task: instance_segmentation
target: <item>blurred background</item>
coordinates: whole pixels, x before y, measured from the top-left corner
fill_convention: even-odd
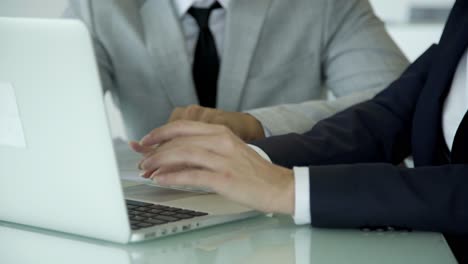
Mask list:
[[[442,32],[444,23],[455,0],[369,0],[374,8],[376,13],[385,23],[390,34],[406,55],[412,61],[417,58],[429,45],[438,41]],[[67,2],[66,0],[0,0],[0,16],[50,17],[58,17],[62,14]],[[111,121],[115,137],[125,137],[120,120],[119,114],[114,107],[109,107]],[[111,106],[112,104],[109,96],[106,96],[106,103]]]
[[[441,31],[449,11],[455,0],[370,0],[378,16],[385,22],[390,33],[408,57],[413,61],[431,43],[436,42],[440,36]],[[0,16],[18,16],[41,17],[56,17],[61,15],[66,5],[66,0],[0,0]]]

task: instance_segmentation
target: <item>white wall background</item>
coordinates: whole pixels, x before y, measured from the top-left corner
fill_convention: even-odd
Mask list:
[[[429,44],[438,40],[443,25],[437,24],[422,24],[414,25],[408,24],[410,17],[410,9],[416,6],[439,7],[450,7],[454,2],[454,0],[370,0],[376,11],[377,15],[383,19],[387,24],[390,33],[408,56],[412,59],[416,58]],[[63,11],[66,5],[66,0],[0,0],[0,16],[17,16],[40,17],[58,17]]]
[[[369,0],[374,7],[377,14],[380,17],[384,20],[391,23],[397,23],[408,22],[410,18],[410,9],[413,7],[447,7],[452,5],[456,0]]]
[[[60,15],[63,11],[66,4],[66,0],[0,0],[0,16],[19,16],[42,17],[56,17]]]
[[[382,18],[387,24],[387,28],[390,34],[408,57],[412,61],[418,57],[430,44],[438,41],[443,27],[443,23],[410,24],[410,10],[414,7],[449,8],[454,2],[454,0],[370,0],[378,16]],[[19,16],[34,17],[59,17],[65,8],[67,0],[0,0],[0,16],[10,16],[15,17]],[[119,114],[114,107],[109,107],[110,111],[110,118],[113,125],[114,136],[124,136],[123,129]],[[111,105],[108,95],[105,103]]]

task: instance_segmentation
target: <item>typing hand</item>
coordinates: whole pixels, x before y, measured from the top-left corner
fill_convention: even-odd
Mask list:
[[[197,121],[212,124],[224,125],[230,129],[235,134],[245,141],[248,141],[265,138],[263,127],[256,118],[249,114],[237,112],[228,112],[217,109],[207,108],[196,105],[192,105],[192,106],[176,108],[172,113],[169,122],[172,122],[180,120]]]
[[[140,165],[145,173],[156,179],[158,184],[170,186],[176,185],[200,187],[208,188],[228,198],[260,211],[289,214],[293,214],[294,208],[294,179],[292,171],[272,164],[265,160],[224,126],[207,124],[189,121],[177,121],[156,129],[149,134],[139,143],[132,143],[137,151],[146,154]]]

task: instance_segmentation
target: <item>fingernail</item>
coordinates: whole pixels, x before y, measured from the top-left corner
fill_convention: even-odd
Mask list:
[[[145,160],[146,159],[142,159],[138,164],[137,168],[140,170],[144,170],[142,168],[142,165]]]
[[[145,171],[141,171],[143,172],[140,172],[139,176],[142,177],[144,177],[147,172]]]
[[[139,164],[140,170],[145,170],[147,165],[148,165],[147,159],[143,159],[140,164],[140,166]]]
[[[161,178],[164,177],[160,175],[160,169],[155,170],[151,175],[150,178],[154,180],[155,182],[159,183]]]
[[[145,136],[141,139],[139,143],[141,144],[139,145],[145,145],[146,141],[150,140],[149,139],[149,135],[148,135],[146,136]]]
[[[157,170],[153,172],[150,176],[151,179],[154,179],[158,174],[159,169],[157,169]]]

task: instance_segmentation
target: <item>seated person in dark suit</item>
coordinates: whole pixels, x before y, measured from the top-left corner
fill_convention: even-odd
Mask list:
[[[262,211],[288,214],[293,216],[297,223],[330,228],[357,228],[369,226],[390,226],[441,232],[454,235],[468,235],[468,77],[467,66],[468,30],[468,1],[458,0],[455,4],[439,44],[431,46],[422,56],[405,71],[401,77],[373,99],[350,108],[318,123],[308,132],[302,135],[292,134],[274,137],[255,142],[251,149],[224,127],[190,122],[177,122],[154,130],[139,143],[131,143],[135,150],[146,155],[140,166],[145,172],[144,176],[155,178],[160,184],[206,186],[229,198]],[[408,155],[413,155],[416,168],[403,168],[398,166]]]

